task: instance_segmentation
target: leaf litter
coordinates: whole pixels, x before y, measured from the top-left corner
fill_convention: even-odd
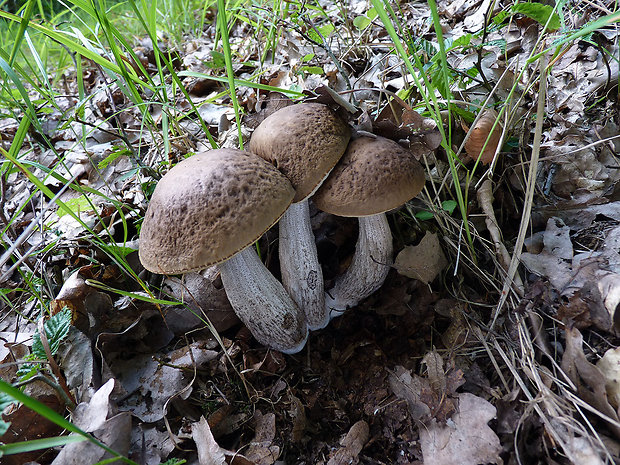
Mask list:
[[[2,197],[2,215],[11,218],[10,239],[23,238],[16,248],[16,258],[48,245],[51,251],[38,265],[54,309],[71,308],[74,325],[60,350],[59,363],[77,402],[72,421],[139,463],[155,465],[173,457],[200,464],[351,463],[373,464],[468,463],[611,463],[620,457],[616,366],[608,361],[618,345],[616,308],[620,300],[620,204],[616,194],[618,135],[613,88],[618,76],[617,35],[612,25],[566,47],[550,69],[541,153],[531,228],[521,260],[524,292],[509,295],[509,311],[491,315],[509,266],[524,194],[538,88],[528,79],[538,72],[527,60],[540,37],[541,25],[526,15],[513,13],[509,22],[476,36],[482,23],[500,13],[500,4],[459,0],[438,3],[445,37],[468,44],[449,51],[447,59],[457,76],[455,95],[471,103],[470,113],[489,96],[512,112],[489,169],[493,189],[468,206],[481,261],[473,267],[455,247],[463,239],[456,214],[431,208],[434,220],[414,221],[415,213],[430,210],[420,198],[390,217],[399,254],[383,288],[320,332],[313,333],[307,352],[288,357],[260,348],[232,314],[216,274],[196,274],[180,278],[148,278],[161,299],[178,300],[184,305],[158,305],[143,301],[147,295],[90,236],[89,228],[123,254],[133,274],[146,277],[122,228],[142,216],[151,189],[166,168],[190,153],[210,148],[200,121],[222,145],[238,146],[234,113],[220,83],[188,74],[183,78],[190,100],[163,82],[171,96],[170,115],[181,115],[168,150],[160,133],[142,127],[143,117],[93,63],[86,62],[83,75],[90,102],[79,119],[67,120],[76,99],[60,95],[43,128],[55,150],[29,139],[20,158],[56,193],[65,183],[56,173],[89,190],[67,189],[59,194],[76,218],[38,196],[20,172],[9,173]],[[326,32],[325,42],[309,31],[338,21],[339,12],[325,5],[326,17],[317,25],[302,15],[283,19],[277,51],[259,67],[246,23],[231,29],[232,48],[239,58],[235,77],[250,80],[260,71],[262,84],[303,91],[334,106],[355,109],[347,115],[354,127],[388,136],[418,152],[433,186],[441,185],[449,168],[436,127],[381,89],[400,91],[410,79],[367,2],[349,4],[351,15],[362,17],[351,30]],[[21,276],[2,266],[10,307],[3,301],[2,332],[5,364],[26,358],[39,315],[35,304],[23,297]],[[357,234],[354,222],[314,212],[313,220],[326,280],[332,280],[351,260]],[[220,53],[214,48],[215,28],[209,25],[200,38],[186,38],[182,47],[160,44],[180,57],[177,65],[185,72],[218,74]],[[401,5],[401,12],[430,68],[436,52],[430,8],[420,2]],[[270,112],[290,98],[241,86],[236,90],[246,113],[242,127],[244,138]],[[50,426],[34,429],[35,415],[12,405],[2,416],[13,421],[15,441],[59,434]],[[104,451],[82,443],[65,446],[54,463],[93,463],[104,458]],[[143,67],[157,80],[152,42],[144,41],[135,48]],[[27,392],[65,413],[53,390],[33,382]],[[273,230],[258,242],[268,266],[277,273]],[[589,4],[566,18],[574,29],[601,13]],[[3,117],[0,127],[3,148],[16,134],[18,120]],[[473,120],[459,116],[454,135],[462,141]],[[165,109],[154,103],[148,113],[160,129]],[[77,96],[76,75],[66,73],[67,86]],[[128,295],[92,288],[92,279]],[[3,368],[2,379],[15,381],[16,371]],[[517,102],[508,99],[513,84],[521,95]],[[51,464],[52,454],[27,458]],[[485,178],[476,170],[471,187]],[[336,98],[320,86],[343,92]],[[447,201],[445,189],[434,194]]]

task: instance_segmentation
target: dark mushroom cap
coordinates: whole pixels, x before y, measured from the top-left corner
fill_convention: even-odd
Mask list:
[[[415,196],[422,190],[425,181],[423,168],[410,151],[392,140],[381,137],[361,137],[352,141],[339,162],[312,198],[319,209],[335,215],[353,217],[368,216],[388,211],[401,205]]]
[[[232,149],[220,149],[197,154],[177,164],[158,182],[147,210],[140,234],[139,257],[144,267],[150,271],[162,274],[175,274],[199,270],[225,260],[255,241],[275,223],[287,209],[294,195],[294,191],[289,181],[272,166],[253,154]]]
[[[304,103],[285,107],[275,112],[265,119],[255,130],[250,141],[249,150],[273,164],[290,180],[297,193],[292,202],[299,202],[312,194],[325,178],[345,151],[350,138],[350,128],[326,105],[315,103]]]

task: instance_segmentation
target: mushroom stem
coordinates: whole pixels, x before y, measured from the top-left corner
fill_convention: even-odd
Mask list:
[[[263,264],[251,245],[219,265],[223,285],[229,300],[236,313],[259,343],[287,354],[299,352],[305,345],[308,335],[308,331],[304,316],[281,285]]]
[[[291,205],[279,221],[279,254],[282,277],[282,284],[288,293],[305,315],[309,330],[323,329],[330,322],[329,312],[325,306],[324,284],[321,267],[318,258],[314,235],[311,227],[308,201],[304,200]]]
[[[362,300],[369,296],[381,287],[385,280],[392,264],[393,254],[392,236],[385,214],[382,213],[359,218],[359,234],[355,252],[351,264],[344,274],[337,279],[334,287],[325,294],[326,306],[332,318],[339,316],[348,308],[355,306]]]

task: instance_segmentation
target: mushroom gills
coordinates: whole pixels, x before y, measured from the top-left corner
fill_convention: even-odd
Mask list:
[[[325,300],[323,276],[318,259],[314,236],[310,222],[309,205],[307,199],[297,203],[292,204],[279,221],[279,254],[282,277],[282,283],[287,292],[305,314],[307,323],[310,330],[322,329],[329,323],[330,317],[325,305]]]
[[[331,318],[339,316],[348,308],[354,307],[362,300],[371,295],[383,285],[393,262],[393,247],[391,231],[385,213],[381,213],[359,218],[359,234],[355,252],[350,265],[343,275],[337,278],[334,287],[326,292],[325,298],[326,306]]]
[[[219,265],[220,273],[226,294],[237,315],[248,328],[257,341],[262,344],[288,354],[296,353],[302,350],[308,338],[308,329],[303,313],[298,308],[279,281],[269,272],[259,258],[253,247],[249,246]]]

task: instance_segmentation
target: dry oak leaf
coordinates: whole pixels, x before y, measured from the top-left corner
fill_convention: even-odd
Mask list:
[[[483,463],[503,464],[503,460],[498,456],[502,449],[499,438],[487,424],[492,419],[496,416],[496,408],[485,400],[470,393],[460,393],[458,397],[458,410],[447,424],[443,425],[433,420],[424,427],[420,427],[420,442],[425,465],[475,465]]]

